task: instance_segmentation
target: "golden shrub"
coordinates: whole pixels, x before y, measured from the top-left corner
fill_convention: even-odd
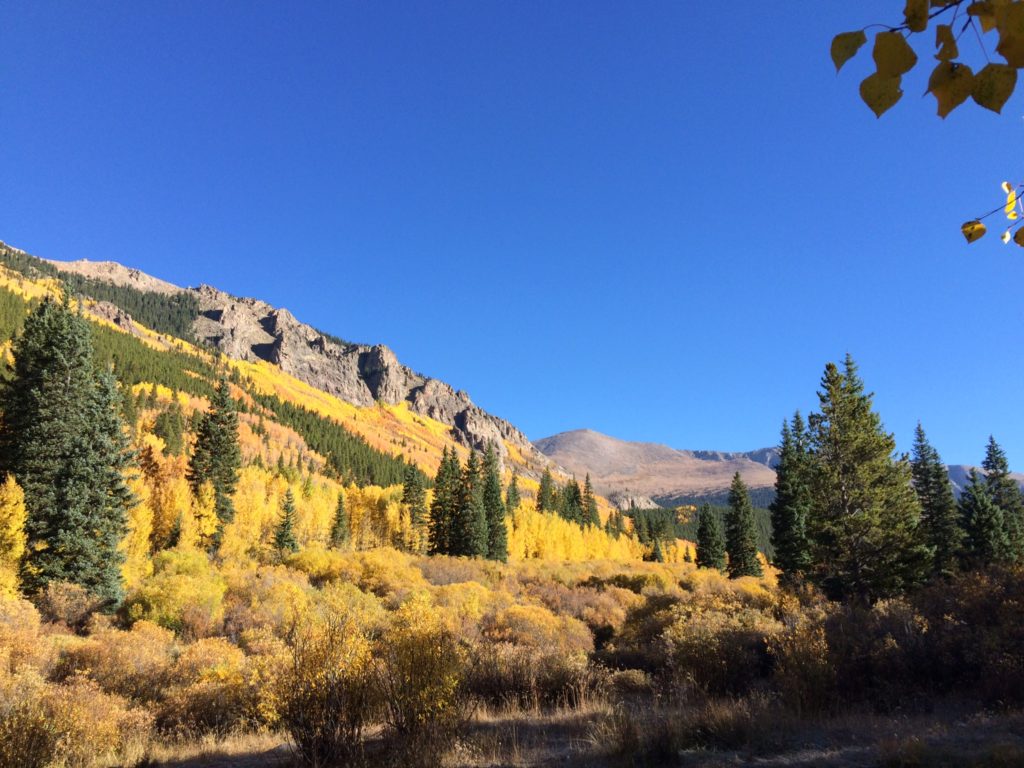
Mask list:
[[[158,553],[154,558],[154,574],[143,581],[127,598],[122,610],[129,621],[148,620],[187,637],[200,637],[215,633],[223,618],[223,602],[227,587],[223,577],[212,567],[206,554],[196,550],[169,550]]]
[[[52,647],[45,637],[41,636],[41,617],[36,608],[26,600],[12,597],[0,596],[0,673],[5,667],[12,672],[22,665],[27,665],[37,668],[46,668],[52,658]]]

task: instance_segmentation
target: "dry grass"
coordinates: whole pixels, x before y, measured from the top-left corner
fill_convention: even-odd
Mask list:
[[[198,739],[183,739],[178,741],[157,743],[150,749],[148,765],[157,768],[244,768],[248,766],[288,766],[291,762],[291,752],[283,735],[272,733],[248,733],[223,736],[208,735]]]

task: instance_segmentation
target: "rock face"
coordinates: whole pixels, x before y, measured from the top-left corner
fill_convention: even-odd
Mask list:
[[[774,465],[777,461],[777,450],[764,449],[747,453],[678,450],[660,444],[623,441],[591,430],[575,430],[536,441],[535,445],[547,456],[578,477],[589,474],[596,490],[625,509],[631,500],[638,505],[650,501],[670,506],[681,497],[710,495],[729,488],[734,473],[738,471],[750,489],[773,487],[775,479]]]
[[[535,475],[550,463],[513,424],[478,408],[466,393],[436,379],[423,376],[402,365],[390,349],[382,345],[369,346],[342,342],[298,321],[292,313],[256,299],[236,297],[205,284],[197,288],[182,288],[114,262],[66,262],[47,260],[58,269],[121,285],[164,294],[189,293],[197,297],[199,313],[192,325],[195,338],[234,359],[270,362],[294,377],[357,406],[370,406],[379,401],[392,405],[407,401],[411,410],[453,427],[453,437],[467,447],[483,450],[488,444],[494,444],[504,460],[508,453],[504,440],[515,446],[523,455],[529,466],[517,468],[526,475]],[[97,307],[98,314],[129,330],[132,318],[113,305],[103,303]]]

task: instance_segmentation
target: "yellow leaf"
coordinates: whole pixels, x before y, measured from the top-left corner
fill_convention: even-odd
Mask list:
[[[901,80],[900,76],[890,77],[882,76],[877,72],[864,79],[860,86],[860,94],[862,99],[873,112],[879,117],[899,100],[904,92],[900,87]]]
[[[999,33],[1000,39],[996,49],[998,53],[1004,57],[1009,65],[1016,68],[1024,67],[1024,3],[1016,2],[1005,5],[1000,5],[995,8],[995,25]]]
[[[930,77],[927,90],[936,97],[938,104],[938,115],[944,119],[954,109],[961,104],[971,95],[973,83],[973,74],[970,68],[966,65],[943,61],[936,66]]]
[[[988,32],[995,28],[995,8],[991,0],[982,0],[979,2],[975,2],[968,6],[967,13],[972,16],[977,18],[981,24],[982,32]]]
[[[977,73],[974,79],[974,83],[971,95],[975,102],[983,107],[999,113],[1015,88],[1018,74],[1015,68],[1004,64],[990,63]]]
[[[884,77],[900,76],[910,70],[918,58],[901,33],[893,31],[879,32],[875,38],[873,54],[878,74]]]
[[[935,58],[941,61],[950,61],[958,57],[959,53],[957,44],[952,29],[951,25],[938,25],[936,28],[936,46],[939,50]]]
[[[1020,227],[1014,234],[1013,239],[1016,244],[1024,248],[1024,227]]]
[[[1010,230],[1008,229],[1001,235],[1001,240],[1004,244],[1008,244],[1011,238]]]
[[[961,230],[968,243],[972,243],[981,238],[986,232],[986,227],[980,220],[971,220],[962,225]]]
[[[859,31],[842,33],[835,36],[831,45],[831,57],[838,72],[845,63],[856,54],[860,47],[866,43],[866,35],[863,30]]]
[[[907,27],[914,32],[922,32],[927,28],[929,13],[929,0],[906,0],[904,14]]]
[[[1018,215],[1015,209],[1017,201],[1016,191],[1012,189],[1007,193],[1007,200],[1004,209],[1007,219],[1012,221],[1017,219]]]

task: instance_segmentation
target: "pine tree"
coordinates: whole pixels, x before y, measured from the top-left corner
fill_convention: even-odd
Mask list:
[[[521,499],[518,487],[518,476],[514,473],[506,490],[506,498],[505,503],[507,512],[512,513],[520,506]]]
[[[793,418],[792,425],[783,422],[779,464],[776,469],[775,497],[770,506],[774,555],[774,564],[791,580],[797,578],[807,570],[810,562],[810,554],[806,531],[806,519],[811,500],[808,485],[809,459],[806,444],[805,427],[798,411]]]
[[[826,367],[819,396],[822,412],[811,416],[810,441],[813,452],[811,502],[808,518],[808,534],[812,542],[812,578],[834,599],[850,599],[869,602],[902,593],[923,579],[929,567],[929,551],[919,538],[918,523],[921,509],[912,487],[909,463],[894,460],[895,439],[883,429],[880,417],[872,409],[872,395],[866,393],[852,358],[847,354],[842,372],[831,362]]]
[[[200,417],[196,429],[196,439],[194,452],[189,464],[188,477],[193,493],[197,493],[204,482],[210,482],[215,492],[215,510],[219,524],[212,541],[213,546],[217,546],[224,526],[234,518],[233,494],[237,485],[239,471],[241,464],[241,454],[238,438],[238,416],[226,381],[221,379],[214,391],[209,411]]]
[[[463,472],[457,491],[458,501],[452,531],[451,554],[472,557],[486,557],[488,553],[488,537],[487,520],[483,503],[480,459],[476,451],[472,451]]]
[[[427,516],[426,497],[421,473],[411,463],[406,472],[403,487],[402,503],[409,512],[410,526],[412,530],[412,537],[411,548],[414,552],[421,553],[425,551],[428,536],[427,527]]]
[[[594,527],[600,527],[601,524],[596,497],[594,493],[589,474],[586,475],[582,495],[582,502],[583,516],[585,524]]]
[[[916,427],[911,467],[914,488],[921,506],[921,518],[920,527],[923,539],[932,552],[932,571],[936,574],[951,574],[956,568],[964,534],[960,526],[960,517],[947,470],[935,448],[929,443],[920,422]]]
[[[295,516],[295,506],[294,497],[290,488],[286,492],[281,507],[281,516],[274,533],[274,546],[280,556],[298,551],[299,546],[294,534]]]
[[[664,563],[664,556],[660,542],[660,538],[655,537],[654,540],[651,556],[651,561],[660,563]]]
[[[557,511],[557,504],[555,496],[555,486],[553,477],[549,469],[545,468],[541,478],[537,498],[536,507],[538,512],[553,512]]]
[[[960,551],[961,566],[967,571],[1007,562],[1012,555],[1002,509],[992,499],[987,479],[972,469],[969,475],[969,482],[963,491],[959,502],[960,524],[964,533],[963,545]]]
[[[349,543],[351,536],[348,514],[345,508],[345,496],[343,491],[339,491],[337,502],[333,516],[329,540],[330,547],[341,548]]]
[[[756,545],[756,535],[753,509],[747,489],[739,473],[735,472],[729,494],[729,510],[726,521],[726,549],[728,556],[728,571],[730,579],[745,576],[761,576],[763,572],[758,556]]]
[[[459,500],[459,494],[461,482],[461,467],[456,453],[445,448],[434,483],[434,493],[430,511],[430,540],[429,553],[446,555],[453,554],[454,527]]]
[[[507,527],[505,519],[506,515],[506,507],[502,500],[502,489],[497,456],[492,446],[488,445],[483,464],[483,482],[482,501],[487,523],[488,543],[486,556],[492,560],[507,562],[508,554]]]
[[[165,455],[172,456],[180,456],[184,448],[184,415],[180,405],[175,398],[169,406],[158,414],[154,422],[153,434],[162,439],[165,445]]]
[[[89,323],[68,304],[47,298],[26,318],[22,334],[15,340],[12,351],[15,358],[13,377],[4,385],[4,417],[0,432],[0,475],[12,474],[25,495],[27,549],[22,565],[22,587],[31,595],[53,581],[73,581],[113,607],[123,596],[120,568],[124,558],[117,546],[126,533],[127,513],[134,501],[123,476],[133,460],[120,417],[121,398],[110,373],[96,373]]]
[[[558,502],[558,506],[559,514],[565,519],[582,527],[584,523],[583,501],[581,489],[577,481],[573,477],[564,487],[559,495]]]
[[[726,564],[724,539],[719,518],[709,505],[705,504],[700,507],[699,513],[696,549],[696,563],[699,568],[712,568],[725,571]]]
[[[1009,548],[1007,554],[1009,561],[1015,563],[1024,562],[1024,501],[1016,481],[1011,477],[1007,458],[1004,452],[991,435],[986,448],[986,455],[982,465],[988,486],[989,494],[992,500],[1002,511],[1005,530]]]

